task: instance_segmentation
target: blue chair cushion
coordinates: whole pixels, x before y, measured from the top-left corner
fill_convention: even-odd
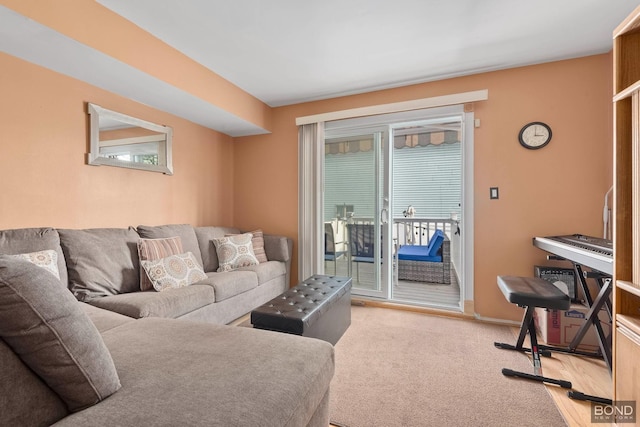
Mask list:
[[[431,238],[427,247],[428,249],[428,256],[437,256],[440,249],[444,241],[445,237],[444,233],[439,229],[434,232]]]
[[[346,254],[346,252],[344,251],[337,251],[336,253],[330,252],[325,253],[324,258],[327,261],[332,261],[337,259]]]
[[[442,256],[429,256],[429,246],[405,245],[400,248],[398,252],[398,260],[415,261],[442,262]]]
[[[374,258],[370,257],[354,256],[352,257],[352,261],[357,262],[361,262],[372,263],[374,262]]]

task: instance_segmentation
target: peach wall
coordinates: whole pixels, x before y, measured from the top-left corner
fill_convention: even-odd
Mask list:
[[[544,262],[544,254],[530,245],[532,236],[579,232],[600,236],[602,200],[612,181],[611,104],[611,54],[602,55],[470,76],[272,109],[96,3],[67,0],[0,0],[1,4],[162,79],[273,132],[268,135],[232,139],[227,136],[0,53],[3,132],[0,138],[0,228],[50,225],[75,228],[180,222],[237,226],[297,237],[297,167],[298,163],[296,117],[332,111],[484,89],[489,89],[489,100],[473,105],[482,126],[475,130],[475,311],[483,317],[518,319],[521,312],[505,302],[495,285],[496,274],[531,274],[532,265]],[[174,128],[174,176],[108,167],[86,166],[84,155],[88,151],[86,101]],[[534,120],[546,121],[553,129],[553,142],[541,151],[526,151],[516,141],[521,125]],[[500,186],[500,201],[488,200],[488,187]],[[97,32],[95,23],[118,31]],[[296,260],[292,277],[297,277]]]
[[[489,89],[489,101],[474,103],[475,117],[481,120],[481,127],[475,130],[475,207],[475,311],[482,317],[519,320],[522,312],[505,301],[496,284],[496,276],[501,274],[532,275],[533,265],[545,263],[545,254],[531,245],[531,238],[537,236],[578,233],[600,236],[602,232],[602,206],[604,195],[612,184],[611,77],[611,56],[607,54],[488,73],[273,109],[272,135],[235,138],[235,225],[244,228],[262,228],[297,238],[297,184],[298,162],[296,117],[365,106],[417,99],[483,89]],[[537,151],[526,150],[518,144],[517,135],[522,126],[530,121],[544,121],[552,127],[553,138],[549,146]],[[489,200],[489,187],[500,187],[500,200]]]
[[[0,81],[0,116],[3,120],[0,141],[0,229],[42,226],[78,228],[95,227],[123,227],[142,224],[189,223],[196,225],[231,225],[233,221],[233,138],[159,111],[0,52],[0,67],[2,74]],[[87,101],[152,122],[171,126],[174,132],[173,145],[174,176],[156,173],[104,166],[86,166],[85,155],[88,151],[88,126]]]
[[[271,109],[261,101],[166,44],[130,22],[94,1],[60,0],[0,0],[0,4],[51,28],[65,35],[175,86],[264,129],[270,129]]]

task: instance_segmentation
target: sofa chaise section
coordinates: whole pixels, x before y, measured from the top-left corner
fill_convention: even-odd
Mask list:
[[[95,424],[97,420],[103,425],[129,425],[164,426],[187,425],[230,426],[327,426],[329,422],[327,409],[329,384],[334,370],[333,347],[326,342],[289,335],[245,328],[166,319],[149,318],[126,323],[104,332],[102,336],[112,356],[123,388],[99,404],[68,416],[55,425],[63,426]]]
[[[61,399],[0,339],[0,363],[3,380],[0,384],[0,420],[15,425],[87,426],[91,425],[152,426],[196,425],[219,426],[327,426],[329,386],[334,372],[334,351],[331,345],[323,341],[285,334],[246,328],[169,319],[151,318],[137,320],[78,302],[99,331],[113,359],[122,388],[101,402],[75,413],[70,413]]]

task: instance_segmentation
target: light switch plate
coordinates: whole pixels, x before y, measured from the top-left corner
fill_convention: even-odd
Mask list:
[[[490,199],[499,199],[499,191],[498,187],[490,187]]]

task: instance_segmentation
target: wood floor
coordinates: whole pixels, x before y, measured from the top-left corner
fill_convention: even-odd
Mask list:
[[[457,280],[454,278],[450,284],[431,284],[419,282],[399,280],[393,287],[392,296],[392,301],[423,304],[438,307],[456,309],[460,307],[460,289]]]
[[[543,375],[552,378],[567,380],[571,382],[574,390],[590,395],[612,399],[612,381],[611,376],[604,360],[571,355],[555,352],[551,358],[542,358]],[[567,389],[551,385],[545,386],[570,427],[580,427],[594,425],[606,427],[613,425],[603,423],[591,424],[591,403],[587,401],[580,401],[572,399],[567,396]],[[514,344],[520,328],[513,328]],[[527,380],[522,380],[525,387]],[[530,372],[533,373],[533,366]]]
[[[452,268],[451,284],[441,284],[400,280],[393,280],[393,284],[391,302],[414,304],[428,307],[460,311],[460,288],[454,271]],[[352,295],[357,295],[359,290],[371,290],[376,289],[374,274],[374,265],[366,263],[353,263],[351,275],[353,282]],[[339,276],[349,276],[348,264],[345,258],[341,258],[337,262],[325,261],[325,274],[335,274]]]

